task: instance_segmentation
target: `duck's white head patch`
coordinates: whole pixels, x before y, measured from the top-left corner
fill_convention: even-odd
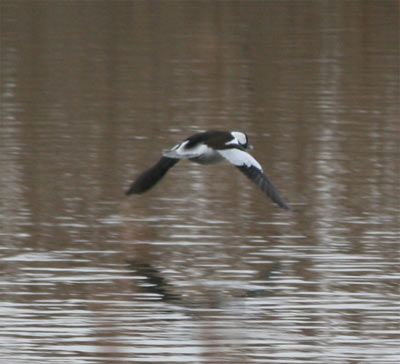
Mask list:
[[[237,144],[245,148],[248,148],[249,146],[248,142],[248,138],[246,134],[241,132],[234,131],[230,133],[232,135],[234,139],[228,143],[226,144]]]

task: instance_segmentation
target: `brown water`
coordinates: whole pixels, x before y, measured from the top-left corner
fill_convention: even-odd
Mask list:
[[[1,1],[0,254],[0,361],[8,363],[320,363],[396,363],[400,362],[399,113],[399,34],[398,1],[142,1]],[[123,193],[135,176],[158,160],[161,150],[198,131],[212,128],[247,131],[255,148],[253,154],[296,211],[288,213],[277,208],[228,163],[206,167],[184,162],[177,165],[155,189],[142,196],[125,197]]]

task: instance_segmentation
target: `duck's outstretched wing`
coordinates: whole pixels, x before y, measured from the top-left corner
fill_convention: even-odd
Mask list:
[[[251,180],[273,201],[282,208],[290,211],[290,208],[284,201],[277,190],[264,172],[260,164],[249,154],[239,149],[233,148],[232,149],[218,150],[219,153],[232,164],[235,166]]]
[[[145,192],[154,186],[167,172],[171,168],[180,160],[163,156],[156,164],[142,173],[130,187],[126,192],[126,195],[135,194],[140,194]]]

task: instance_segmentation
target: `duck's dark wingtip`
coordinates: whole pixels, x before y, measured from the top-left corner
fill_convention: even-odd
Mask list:
[[[180,160],[163,156],[157,163],[150,168],[143,172],[130,187],[125,193],[126,197],[132,194],[141,194],[147,191],[153,187],[167,172],[171,168]]]
[[[293,211],[292,207],[290,206],[284,201],[280,198],[280,200],[281,201],[277,202],[278,206],[285,210],[289,212]]]
[[[142,182],[148,182],[142,180],[144,179],[140,178],[131,185],[128,190],[125,191],[125,196],[129,196],[135,194],[141,194],[145,192],[150,189],[153,185],[149,185]]]
[[[127,196],[137,193],[138,192],[135,192],[134,188],[134,184],[132,184],[128,189],[124,191],[124,195]]]
[[[284,202],[284,206],[279,206],[282,208],[286,211],[292,213],[297,213],[301,211],[301,209],[299,210],[296,205],[296,207],[292,206],[290,206]]]
[[[124,192],[125,197],[126,196],[131,196],[129,195],[136,193],[132,191],[131,188],[127,190]]]

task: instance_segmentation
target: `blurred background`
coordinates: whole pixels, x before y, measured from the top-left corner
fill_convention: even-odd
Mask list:
[[[204,1],[1,1],[0,233],[0,359],[9,363],[308,363],[398,363],[400,359],[399,338],[400,263],[399,34],[399,2],[394,0]],[[287,212],[278,208],[229,163],[207,166],[181,162],[155,188],[142,196],[123,196],[135,177],[158,160],[162,150],[199,131],[210,129],[246,131],[255,149],[251,152],[295,211]]]

